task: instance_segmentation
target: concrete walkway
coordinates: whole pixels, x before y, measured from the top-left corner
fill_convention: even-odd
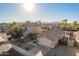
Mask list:
[[[47,56],[76,56],[76,52],[74,48],[61,45],[59,45],[49,51],[46,55]]]

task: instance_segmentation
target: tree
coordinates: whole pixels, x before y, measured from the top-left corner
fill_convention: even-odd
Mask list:
[[[66,24],[67,23],[67,19],[62,20],[63,23]]]
[[[76,27],[77,24],[77,21],[73,21],[73,23]]]
[[[12,23],[12,26],[10,30],[8,32],[7,30],[7,35],[10,35],[12,39],[13,38],[14,38],[18,40],[19,39],[20,39],[23,34],[22,35],[22,30],[20,26],[16,23]]]
[[[10,23],[10,26],[13,26],[17,24],[17,23],[13,21],[14,22]]]
[[[68,22],[67,24],[67,19],[65,19],[61,21],[60,25],[60,29],[66,30],[65,29],[67,28]]]
[[[78,25],[77,21],[73,21],[72,28],[73,30],[77,30],[78,26]]]

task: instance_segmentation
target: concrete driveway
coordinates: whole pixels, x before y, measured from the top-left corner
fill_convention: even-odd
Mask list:
[[[51,49],[46,55],[47,56],[76,56],[76,52],[74,48],[66,46],[61,45],[57,45],[56,47]]]

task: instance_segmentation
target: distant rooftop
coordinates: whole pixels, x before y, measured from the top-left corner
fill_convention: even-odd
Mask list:
[[[30,27],[40,26],[41,25],[37,23],[33,23],[27,22],[28,23],[24,23],[23,26]]]

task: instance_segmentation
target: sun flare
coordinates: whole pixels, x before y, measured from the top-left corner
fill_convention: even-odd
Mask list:
[[[32,3],[24,3],[24,9],[27,11],[33,11],[34,9],[34,4]]]

